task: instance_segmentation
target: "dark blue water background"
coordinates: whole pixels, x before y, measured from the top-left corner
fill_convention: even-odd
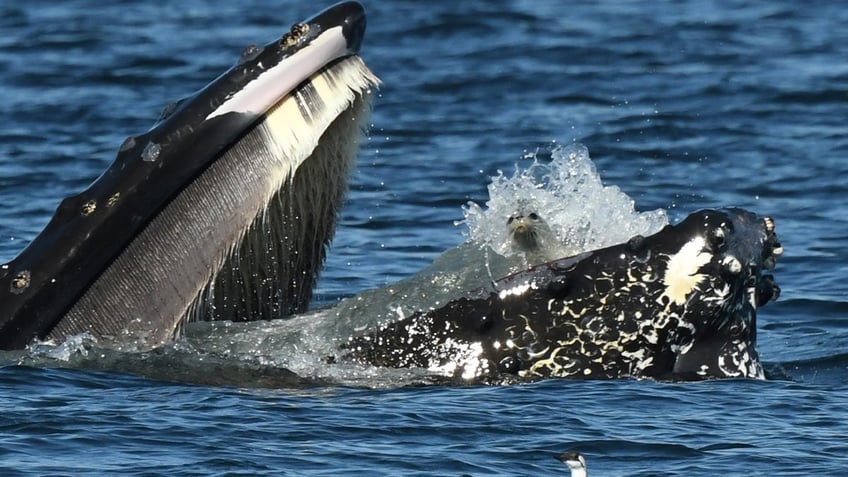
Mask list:
[[[488,179],[499,170],[511,171],[524,153],[552,143],[579,141],[587,146],[604,180],[633,196],[639,209],[667,208],[673,221],[701,207],[735,205],[774,216],[786,253],[775,270],[782,298],[759,311],[759,351],[774,380],[689,383],[551,381],[504,387],[433,387],[372,390],[339,386],[282,389],[180,385],[113,372],[14,366],[0,367],[0,475],[566,475],[566,468],[550,456],[575,447],[587,454],[591,475],[844,475],[848,470],[848,312],[848,214],[848,28],[848,11],[841,2],[594,2],[518,1],[408,2],[366,2],[370,20],[362,56],[385,83],[375,102],[372,133],[363,146],[334,244],[318,290],[317,304],[325,304],[408,276],[463,239],[454,223],[468,200],[485,203]],[[246,44],[267,42],[319,8],[309,2],[192,0],[169,2],[32,1],[0,3],[0,263],[13,258],[44,226],[61,198],[79,192],[110,163],[125,136],[146,131],[169,101],[194,91],[231,65]]]

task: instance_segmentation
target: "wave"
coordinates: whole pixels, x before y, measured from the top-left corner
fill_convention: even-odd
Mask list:
[[[792,381],[815,385],[841,385],[848,384],[848,352],[815,358],[777,363],[764,363],[767,379],[776,379]]]

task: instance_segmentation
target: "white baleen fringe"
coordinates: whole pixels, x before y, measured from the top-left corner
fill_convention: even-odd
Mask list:
[[[205,298],[197,303],[202,312],[194,318],[243,320],[275,318],[304,310],[311,297],[312,287],[334,229],[337,212],[341,204],[362,131],[367,125],[371,89],[379,85],[379,80],[365,65],[360,57],[347,58],[320,72],[273,108],[251,134],[257,136],[255,141],[245,141],[257,168],[267,172],[255,219],[222,258],[219,276],[209,287]],[[235,191],[242,192],[238,183],[233,185]]]

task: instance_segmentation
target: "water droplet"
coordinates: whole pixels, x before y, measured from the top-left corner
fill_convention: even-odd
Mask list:
[[[120,193],[117,192],[110,196],[107,202],[106,206],[110,208],[114,206],[116,204],[120,197]]]
[[[143,161],[149,162],[153,162],[157,160],[160,154],[161,150],[161,145],[156,143],[150,142],[144,149],[141,156]]]

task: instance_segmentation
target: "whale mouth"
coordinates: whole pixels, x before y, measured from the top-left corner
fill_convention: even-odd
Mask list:
[[[167,106],[156,124],[147,132],[125,140],[113,164],[82,193],[64,200],[45,229],[17,258],[0,267],[0,349],[22,348],[36,339],[61,340],[83,332],[119,347],[148,350],[172,339],[186,321],[193,319],[247,320],[285,316],[305,309],[334,228],[359,139],[368,122],[371,92],[380,82],[357,54],[365,31],[365,14],[360,4],[347,1],[295,25],[280,38],[265,45],[246,47],[235,65],[197,93]]]

